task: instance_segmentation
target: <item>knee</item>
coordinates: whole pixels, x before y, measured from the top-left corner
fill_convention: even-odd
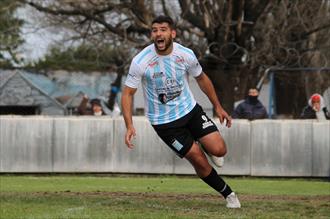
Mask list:
[[[199,177],[204,177],[208,175],[211,169],[211,167],[207,160],[207,159],[204,154],[198,153],[191,153],[185,158],[191,163],[194,168],[196,172]]]
[[[206,161],[208,160],[200,159],[202,160],[197,161],[197,163],[194,163],[193,166],[198,176],[202,178],[206,177],[210,172],[212,168],[210,164]]]
[[[227,152],[226,146],[222,146],[224,147],[220,147],[216,150],[214,155],[218,157],[223,157]]]

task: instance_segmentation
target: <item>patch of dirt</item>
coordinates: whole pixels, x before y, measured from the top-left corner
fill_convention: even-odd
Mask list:
[[[101,196],[117,198],[124,197],[129,197],[141,199],[141,198],[152,199],[175,200],[181,199],[182,200],[198,200],[200,199],[215,200],[219,199],[220,195],[214,194],[189,194],[167,193],[145,192],[109,192],[105,191],[85,192],[74,192],[67,190],[68,191],[48,192],[36,192],[32,194],[39,195],[52,195],[85,196]],[[243,195],[238,194],[240,200],[245,201],[258,201],[262,200],[277,201],[310,201],[314,200],[330,202],[330,196],[328,195],[305,196],[301,195],[253,195],[241,194]]]

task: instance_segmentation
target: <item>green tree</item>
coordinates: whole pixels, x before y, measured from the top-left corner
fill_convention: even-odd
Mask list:
[[[21,4],[15,0],[1,0],[0,3],[0,61],[0,68],[10,68],[14,66],[12,65],[18,64],[22,61],[17,58],[18,51],[18,47],[24,42],[20,35],[20,28],[23,24],[23,20],[18,18],[14,16],[14,13]]]
[[[79,71],[89,72],[92,71],[108,71],[112,66],[115,61],[117,52],[115,48],[111,45],[104,45],[100,48],[95,48],[93,45],[84,43],[76,47],[61,48],[53,46],[45,56],[45,57],[41,59],[34,63],[31,63],[26,67],[35,69],[41,71],[46,70],[56,70]]]

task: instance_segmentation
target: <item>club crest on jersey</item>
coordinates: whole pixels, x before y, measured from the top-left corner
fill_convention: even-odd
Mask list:
[[[158,78],[165,76],[164,75],[164,73],[162,72],[155,72],[154,74],[153,72],[152,78],[155,78],[153,79]]]

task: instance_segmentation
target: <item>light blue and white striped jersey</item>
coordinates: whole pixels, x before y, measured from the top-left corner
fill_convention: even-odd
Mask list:
[[[202,73],[202,69],[193,51],[175,42],[171,54],[164,56],[158,55],[153,44],[149,45],[133,58],[125,84],[126,86],[137,89],[141,80],[143,89],[145,104],[145,113],[152,125],[164,124],[178,119],[186,115],[193,109],[196,104],[196,102],[188,85],[187,78],[187,73],[196,78]]]

